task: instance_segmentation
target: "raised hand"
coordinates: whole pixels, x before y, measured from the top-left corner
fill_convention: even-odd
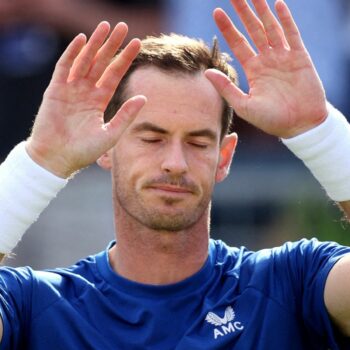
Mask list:
[[[105,124],[103,118],[104,112],[120,81],[140,49],[140,43],[139,39],[133,39],[116,58],[111,60],[127,35],[127,27],[125,23],[119,23],[109,35],[110,27],[107,22],[101,22],[97,27],[89,40],[82,34],[78,35],[69,45],[57,63],[52,79],[46,91],[33,127],[32,133],[27,142],[27,150],[30,156],[39,164],[59,176],[68,177],[75,172],[97,160],[101,155],[114,146],[123,132],[135,117],[146,101],[145,96],[136,96],[126,101],[110,122]]]
[[[223,10],[217,8],[214,12],[214,17],[217,25],[235,56],[242,66],[246,74],[249,86],[249,91],[246,95],[238,87],[231,83],[225,75],[215,70],[206,71],[206,75],[221,94],[234,109],[239,116],[267,133],[280,137],[288,138],[302,133],[321,123],[327,116],[326,100],[323,87],[307,51],[304,46],[297,27],[286,4],[281,0],[276,0],[275,7],[279,21],[275,17],[265,0],[252,0],[256,13],[252,9],[245,0],[230,0],[256,47],[256,52],[243,35],[237,29]]]

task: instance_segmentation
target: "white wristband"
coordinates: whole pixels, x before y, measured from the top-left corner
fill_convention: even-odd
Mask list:
[[[25,148],[25,142],[22,142],[13,149],[5,160],[0,166],[0,253],[7,254],[11,252],[30,225],[34,222],[49,203],[66,184],[68,180],[60,178],[41,167],[30,158]]]
[[[301,159],[324,188],[330,198],[338,202],[350,200],[350,125],[342,114],[330,104],[328,104],[329,115],[324,122],[313,129],[295,137],[288,139],[282,139],[282,141],[297,157]]]

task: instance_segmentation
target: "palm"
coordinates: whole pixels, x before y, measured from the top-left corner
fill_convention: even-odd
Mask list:
[[[47,91],[45,95],[45,99],[40,109],[40,113],[44,115],[51,114],[51,118],[53,122],[52,127],[53,131],[61,126],[62,130],[63,142],[69,147],[73,146],[76,141],[73,135],[79,135],[83,133],[83,129],[87,136],[94,137],[99,135],[103,130],[104,121],[103,116],[106,103],[103,99],[103,95],[107,95],[88,80],[72,81],[66,84],[52,84]],[[74,129],[74,133],[70,132]]]
[[[270,28],[274,28],[269,21],[275,25],[275,33],[270,33],[264,28],[262,23],[253,13],[243,0],[232,0],[233,3],[251,35],[254,42],[258,48],[258,54],[254,51],[246,40],[242,40],[242,36],[221,10],[216,11],[215,18],[219,27],[245,71],[249,85],[249,91],[246,95],[222,76],[213,72],[208,72],[208,77],[223,96],[234,108],[239,116],[268,133],[282,137],[290,137],[305,131],[321,121],[326,115],[325,98],[323,88],[307,52],[304,47],[285,5],[279,7],[279,13],[283,20],[284,29],[282,29],[267,8],[263,6],[265,0],[255,0],[254,2],[259,14]]]
[[[92,141],[103,140],[104,129],[103,110],[100,91],[96,91],[96,87],[88,81],[75,81],[68,84],[53,84],[47,90],[46,95],[39,112],[39,116],[42,114],[46,119],[42,126],[46,128],[45,137],[40,138],[45,142],[45,138],[52,143],[52,136],[58,132],[61,136],[58,141],[65,149],[73,151],[77,148],[82,148],[82,152],[75,154],[75,158],[81,160],[78,162],[90,163],[89,158],[93,161],[100,152],[99,148],[104,146],[104,142],[97,147],[92,147],[92,150],[87,150],[92,146]],[[86,136],[82,144],[80,138],[81,134]],[[50,121],[46,116],[50,115]]]
[[[120,109],[115,117],[108,124],[104,124],[103,115],[109,101],[113,95],[120,80],[139,51],[140,45],[138,40],[133,40],[111,64],[111,59],[125,37],[127,28],[124,24],[117,26],[105,43],[104,42],[109,30],[108,23],[101,23],[87,44],[82,37],[77,37],[71,44],[58,62],[51,82],[45,93],[44,98],[34,125],[32,134],[29,141],[29,152],[32,157],[57,174],[63,176],[67,176],[95,161],[116,143],[118,138],[145,101],[143,97],[131,99]]]
[[[283,136],[285,130],[289,129],[295,125],[303,124],[303,120],[307,120],[307,116],[317,108],[324,97],[323,91],[309,57],[305,54],[292,52],[282,53],[267,52],[267,54],[261,54],[251,59],[246,65],[247,78],[249,83],[249,97],[246,101],[243,112],[243,117],[245,116],[251,123],[265,131],[274,135]]]

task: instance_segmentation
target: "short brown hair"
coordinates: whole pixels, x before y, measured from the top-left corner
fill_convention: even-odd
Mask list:
[[[129,69],[121,81],[105,112],[105,122],[109,121],[127,98],[126,93],[127,83],[132,73],[138,68],[148,66],[153,66],[163,71],[172,72],[178,72],[190,74],[194,74],[210,68],[215,68],[227,75],[235,84],[238,84],[236,70],[227,62],[230,60],[228,55],[219,51],[217,39],[215,37],[211,49],[201,40],[194,39],[184,36],[175,34],[165,35],[163,34],[158,37],[149,36],[142,41],[141,49],[138,55],[132,63]],[[221,138],[228,133],[229,134],[234,112],[223,98],[223,108],[221,120],[222,125]]]

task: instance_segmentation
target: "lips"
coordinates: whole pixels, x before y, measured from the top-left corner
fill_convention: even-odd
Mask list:
[[[196,194],[200,193],[198,186],[192,181],[184,177],[175,177],[164,174],[160,176],[149,180],[144,182],[142,187],[145,189],[152,189],[156,191],[162,192],[164,194],[166,193],[175,195],[188,194]]]
[[[170,185],[166,184],[168,185],[154,185],[149,187],[152,189],[168,192],[171,193],[180,193],[178,194],[185,193],[192,193],[192,190],[191,190],[187,188],[175,186]]]

